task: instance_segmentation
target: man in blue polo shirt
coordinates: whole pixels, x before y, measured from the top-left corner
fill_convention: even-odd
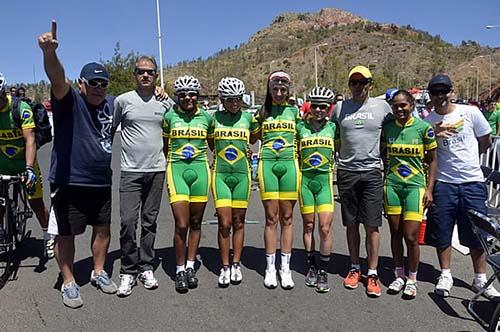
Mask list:
[[[93,229],[91,246],[94,264],[94,268],[91,274],[91,283],[104,292],[109,294],[116,293],[117,287],[104,270],[104,264],[110,241],[111,203],[111,132],[114,97],[106,96],[110,78],[104,67],[97,63],[88,63],[82,68],[79,81],[79,91],[71,87],[65,76],[65,71],[56,53],[58,43],[56,35],[57,25],[53,20],[52,31],[39,35],[38,42],[43,53],[44,67],[51,84],[51,94],[53,118],[55,128],[49,180],[51,187],[52,209],[51,216],[55,216],[59,234],[56,238],[55,252],[63,280],[62,290],[63,303],[68,307],[77,308],[83,305],[79,288],[74,279],[73,268],[75,249],[74,237],[84,232],[87,225],[91,225]]]

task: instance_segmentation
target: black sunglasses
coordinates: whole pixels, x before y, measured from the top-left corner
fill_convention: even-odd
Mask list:
[[[370,83],[372,81],[365,79],[363,80],[349,80],[349,85],[353,86],[360,85],[366,85]]]
[[[193,97],[198,96],[198,93],[194,92],[181,92],[177,94],[177,97],[182,99],[188,97],[192,98]]]
[[[142,74],[146,73],[150,76],[152,76],[156,75],[156,70],[154,69],[149,69],[135,68],[134,73],[138,75],[144,75]]]
[[[326,104],[311,104],[311,109],[315,109],[319,107],[321,110],[325,110],[329,108],[330,106]]]
[[[82,81],[87,85],[92,88],[96,88],[99,87],[103,89],[104,89],[108,88],[109,84],[109,82],[108,81],[90,80],[86,80],[85,78],[81,78]]]
[[[229,103],[241,102],[242,100],[242,98],[240,97],[226,97],[228,98],[224,98],[224,101],[231,102]]]
[[[429,94],[433,96],[436,96],[440,94],[444,94],[445,95],[451,92],[451,88],[447,88],[449,87],[445,88],[441,88],[429,89]]]

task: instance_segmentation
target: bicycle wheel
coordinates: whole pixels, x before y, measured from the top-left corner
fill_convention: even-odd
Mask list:
[[[24,190],[19,183],[14,186],[13,198],[12,202],[13,219],[15,223],[15,236],[16,248],[26,238],[27,234],[26,230],[27,220],[31,217],[32,213],[27,203],[26,195]]]
[[[4,212],[4,215],[1,221],[4,232],[4,240],[0,247],[0,289],[7,281],[10,275],[14,261],[14,221],[12,217],[12,210],[8,206],[10,205],[6,203],[6,208]],[[5,202],[9,204],[9,201]]]

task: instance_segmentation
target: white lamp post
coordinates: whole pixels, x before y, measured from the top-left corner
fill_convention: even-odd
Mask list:
[[[160,19],[159,0],[156,0],[157,23],[158,39],[159,54],[160,70],[160,74],[161,86],[163,89],[164,85],[163,66],[162,46],[162,41],[160,21]]]
[[[317,49],[320,47],[328,45],[328,43],[324,43],[322,44],[316,45],[314,48],[314,52],[315,70],[315,86],[318,87],[318,76],[317,59]]]

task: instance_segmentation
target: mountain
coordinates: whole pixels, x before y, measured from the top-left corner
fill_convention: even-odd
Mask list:
[[[171,86],[176,77],[186,74],[194,75],[201,80],[204,94],[215,94],[218,81],[225,76],[234,76],[240,78],[245,82],[248,91],[253,90],[261,101],[265,94],[265,81],[271,70],[282,69],[290,73],[294,82],[294,92],[301,96],[315,85],[314,68],[314,50],[317,45],[318,73],[319,84],[333,88],[336,92],[347,93],[347,78],[348,70],[358,64],[369,66],[374,76],[374,95],[382,94],[389,87],[396,87],[399,78],[400,87],[423,86],[437,72],[448,72],[455,83],[457,95],[468,98],[476,88],[476,73],[479,74],[479,93],[489,90],[489,64],[491,55],[492,64],[493,84],[500,80],[499,50],[481,46],[473,41],[463,41],[461,45],[455,46],[442,40],[439,35],[435,36],[407,25],[385,24],[374,22],[339,9],[327,8],[315,13],[285,13],[276,17],[268,27],[263,28],[237,47],[224,49],[206,59],[186,60],[165,70],[167,84]]]

